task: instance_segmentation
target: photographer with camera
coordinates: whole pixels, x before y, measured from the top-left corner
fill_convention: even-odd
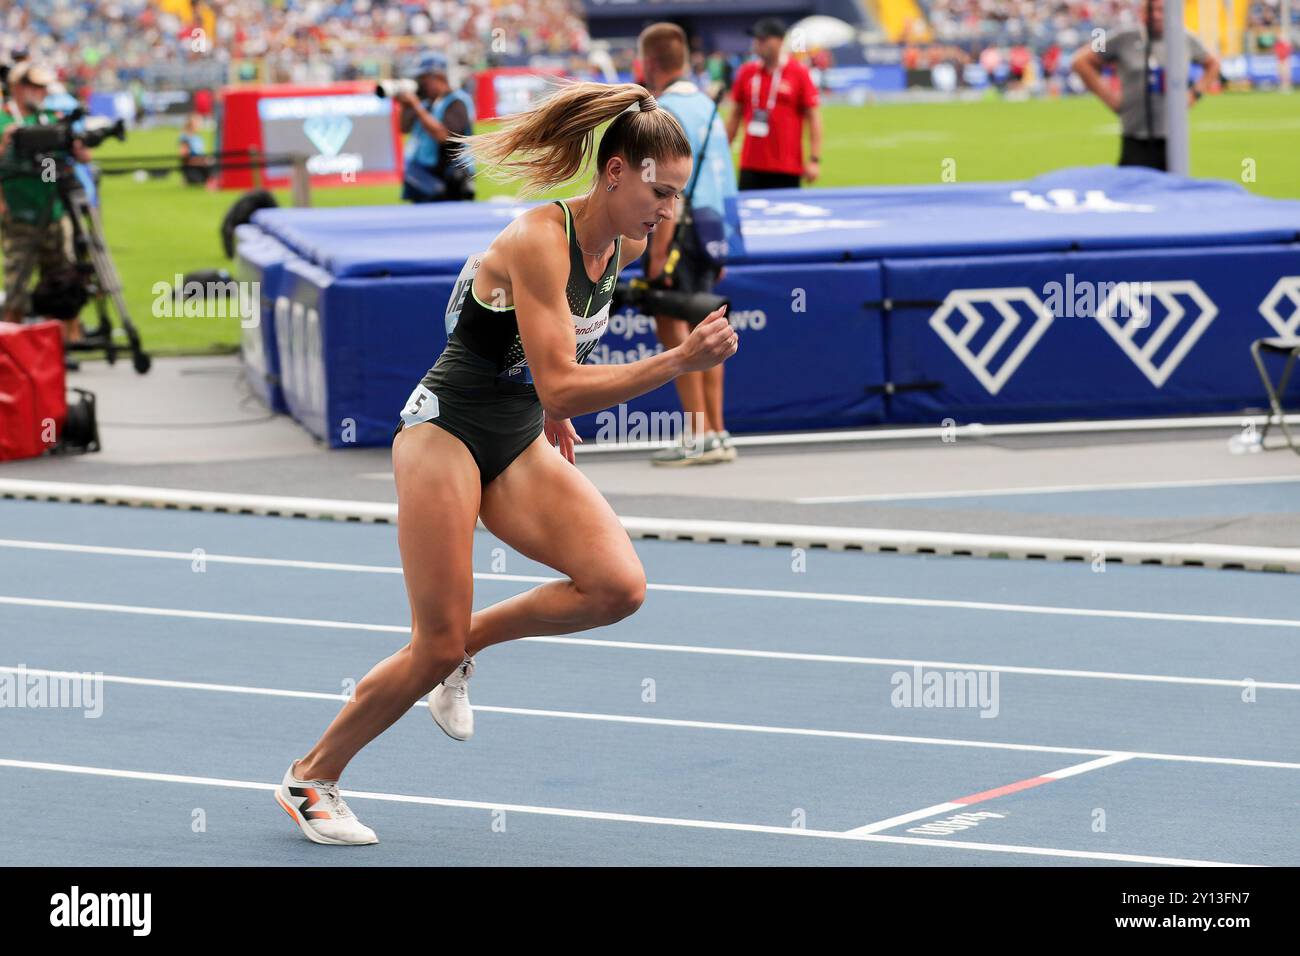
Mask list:
[[[448,61],[442,55],[434,53],[423,56],[416,66],[416,92],[403,90],[392,96],[403,108],[400,120],[402,132],[411,134],[407,144],[402,195],[403,201],[426,202],[475,199],[472,160],[454,143],[448,142],[449,136],[473,134],[474,103],[462,90],[453,88],[448,79]]]
[[[3,241],[5,300],[4,321],[23,322],[31,305],[30,281],[35,267],[39,267],[42,280],[63,274],[71,268],[65,225],[65,211],[55,179],[40,165],[15,155],[14,134],[21,127],[54,124],[55,114],[42,108],[48,88],[56,79],[48,68],[25,60],[11,70],[8,79],[11,96],[0,113],[0,230]],[[74,318],[63,322],[65,343],[80,340],[80,322]],[[79,140],[72,143],[71,154],[78,162],[89,163],[90,153]]]
[[[714,101],[688,79],[688,46],[685,31],[675,23],[663,22],[650,25],[640,35],[638,43],[646,87],[654,93],[660,105],[677,118],[687,135],[695,160],[696,178],[673,216],[651,235],[644,262],[646,275],[652,288],[668,288],[685,294],[710,293],[723,274],[726,243],[725,199],[738,191],[728,141]],[[675,379],[680,402],[691,423],[703,423],[703,435],[684,434],[682,444],[653,454],[652,465],[681,466],[734,460],[737,455],[723,421],[723,366],[719,364],[703,371],[686,373]],[[657,335],[665,348],[674,348],[684,341],[690,331],[686,319],[660,314],[655,317]]]

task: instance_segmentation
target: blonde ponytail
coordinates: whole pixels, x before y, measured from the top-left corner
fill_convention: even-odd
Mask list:
[[[620,154],[631,163],[639,163],[646,157],[659,159],[672,155],[691,157],[690,144],[675,117],[659,108],[651,92],[636,84],[609,85],[591,82],[567,82],[532,109],[511,118],[494,132],[469,136],[454,135],[448,139],[462,144],[475,158],[477,167],[498,182],[521,182],[520,195],[532,195],[573,180],[592,157],[597,128],[613,120],[603,136],[597,158],[602,169],[609,155]],[[636,103],[638,111],[628,111]]]

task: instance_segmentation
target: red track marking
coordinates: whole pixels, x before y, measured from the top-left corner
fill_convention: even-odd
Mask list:
[[[1055,778],[1039,776],[1027,779],[1001,787],[985,791],[968,796],[951,800],[952,803],[967,805],[986,801],[998,797],[1052,782]]]

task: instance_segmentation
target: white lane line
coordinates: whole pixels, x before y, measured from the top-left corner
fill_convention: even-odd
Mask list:
[[[1105,757],[1046,773],[1042,776],[1057,780],[1066,778],[1098,769],[1131,759],[1129,754],[1114,754],[1109,757]]]
[[[872,834],[897,827],[920,820],[962,809],[963,805],[955,802],[949,802],[935,805],[885,819],[844,832],[851,834],[858,835]]]
[[[283,625],[392,633],[410,633],[410,627],[275,616],[165,608],[45,599],[20,598],[12,596],[0,596],[0,604],[81,610],[180,618]]]
[[[1219,678],[1120,672],[1109,672],[987,663],[839,655],[626,641],[558,636],[536,636],[519,639],[526,642],[613,649],[806,662],[992,672],[1024,675],[1165,684],[1300,691],[1300,683],[1258,680],[1253,678]],[[411,632],[408,626],[363,624],[332,620],[290,618],[229,612],[213,612],[16,597],[0,595],[0,604],[158,616],[174,616],[192,619],[228,620],[233,622],[373,631],[403,634]]]
[[[722,831],[737,831],[796,837],[830,839],[959,849],[969,851],[1180,866],[1246,866],[1251,865],[1216,861],[1026,846],[967,842],[877,835],[855,835],[842,832],[686,818],[663,817],[602,811],[487,802],[379,792],[343,790],[342,795],[349,799],[370,800],[466,809],[475,809],[622,823],[643,824]],[[0,758],[0,767],[5,767],[137,780],[251,790],[274,791],[276,784],[259,782],[84,766]]]
[[[1029,495],[1079,493],[1114,491],[1145,490],[1294,483],[1300,482],[1300,478],[1284,476],[1266,476],[1211,479],[1179,480],[1159,482],[1119,482],[1108,484],[1083,484],[941,491],[829,496],[798,497],[790,500],[799,504],[876,502],[953,499]]]
[[[863,732],[815,729],[582,712],[561,711],[475,704],[474,711],[508,715],[667,727],[923,745],[1097,756],[1106,760],[1135,758],[1169,762],[1183,762],[1275,769],[1300,770],[1300,763],[1243,758],[1108,750],[988,741],[892,735]],[[348,698],[342,694],[290,690],[95,674],[105,682],[134,685],[343,702]],[[84,680],[86,673],[0,665],[0,672],[38,674]],[[424,702],[419,700],[411,709],[418,709]]]
[[[6,548],[125,557],[225,564],[335,571],[353,573],[402,574],[402,567],[275,558],[206,553],[205,549],[197,548],[191,551],[176,551],[29,540],[0,538],[0,547]],[[501,576],[510,581],[512,576]]]
[[[975,601],[756,588],[649,583],[648,590],[680,593],[889,606],[922,607],[1008,613],[1034,614],[1233,625],[1300,628],[1300,619],[1198,614]],[[56,543],[0,538],[0,547],[71,552],[192,562],[201,558],[206,563],[295,568],[314,570],[402,575],[401,567],[226,555]],[[473,572],[474,580],[522,583],[545,583],[566,579],[556,576],[526,575],[483,572]]]
[[[832,592],[811,592],[769,589],[726,588],[688,585],[653,585],[649,588],[689,593],[710,594],[851,603],[886,606],[921,607],[1011,613],[1086,617],[1226,625],[1300,627],[1300,619],[1215,615],[1038,605],[944,599],[909,598],[889,596],[861,595]]]
[[[890,829],[919,820],[957,810],[1013,793],[1040,786],[1044,784],[1089,772],[1122,762],[1134,759],[1132,754],[1112,754],[1100,758],[1021,780],[1011,784],[962,797],[948,802],[890,818],[847,831],[852,834],[868,834]]]

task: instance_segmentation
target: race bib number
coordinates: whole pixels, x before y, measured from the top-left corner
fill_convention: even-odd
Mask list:
[[[413,391],[401,413],[401,418],[405,427],[410,427],[418,423],[425,422],[437,417],[439,413],[438,397],[422,384]]]

